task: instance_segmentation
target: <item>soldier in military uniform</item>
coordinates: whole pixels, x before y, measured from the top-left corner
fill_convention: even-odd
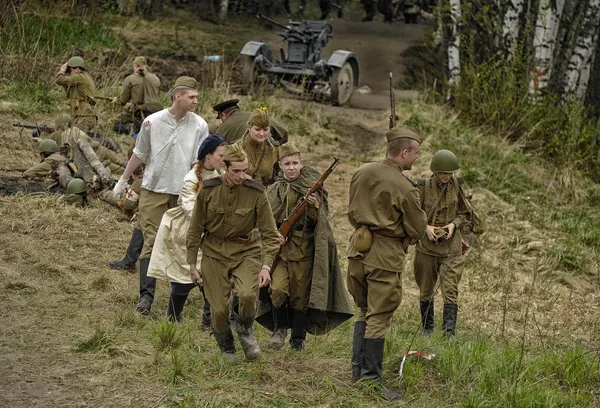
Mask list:
[[[66,191],[66,195],[60,197],[59,201],[64,203],[73,205],[77,207],[84,207],[88,205],[87,190],[86,182],[79,178],[72,178],[67,185]]]
[[[278,159],[278,147],[273,145],[268,137],[270,126],[269,116],[265,108],[254,110],[248,120],[247,130],[242,139],[235,143],[246,152],[248,159],[248,170],[247,174],[254,180],[261,182],[265,186],[271,183],[274,178],[274,167]]]
[[[123,110],[115,122],[113,129],[118,132],[127,127],[126,124],[133,123],[133,133],[138,133],[143,119],[151,114],[160,110],[163,108],[159,97],[160,80],[155,74],[148,72],[146,58],[142,56],[136,56],[133,62],[133,73],[126,78],[123,84],[120,98],[116,98],[112,101],[124,107]]]
[[[376,14],[376,0],[360,0],[361,4],[362,4],[366,14],[362,19],[363,22],[372,21],[374,18]]]
[[[147,276],[148,269],[154,241],[164,213],[169,209],[176,206],[185,176],[195,162],[199,147],[208,134],[208,126],[205,120],[194,113],[198,98],[197,81],[191,77],[183,76],[176,79],[172,94],[172,106],[155,113],[146,118],[137,137],[135,148],[124,172],[113,190],[115,197],[120,197],[126,186],[134,170],[142,163],[146,163],[138,207],[140,229],[143,233],[144,246],[140,258],[140,300],[136,308],[137,312],[143,315],[149,315],[154,298],[156,279]]]
[[[50,139],[39,142],[37,149],[41,162],[27,169],[21,176],[25,178],[40,178],[53,176],[60,165],[65,163],[67,159],[64,155],[59,152],[59,147],[55,141]]]
[[[263,185],[247,178],[248,158],[239,144],[226,146],[224,160],[227,169],[224,175],[205,180],[196,200],[187,236],[187,262],[190,266],[192,281],[203,286],[211,307],[214,335],[222,353],[230,359],[235,360],[235,345],[230,326],[229,305],[232,289],[239,300],[232,306],[233,324],[248,361],[256,360],[260,354],[260,348],[254,335],[253,326],[257,306],[258,288],[270,284],[270,267],[281,242]],[[201,270],[196,269],[198,250],[202,250]]]
[[[295,350],[299,351],[303,349],[308,330],[313,334],[323,334],[336,327],[344,321],[352,317],[352,310],[346,290],[342,282],[343,277],[337,256],[337,250],[332,230],[329,224],[326,191],[318,195],[314,193],[307,197],[308,203],[304,213],[294,225],[290,234],[280,250],[278,260],[272,274],[272,281],[270,287],[270,309],[271,322],[262,320],[267,317],[261,301],[257,321],[273,331],[268,347],[277,349],[283,347],[289,325],[288,314],[291,319],[291,331],[290,346]],[[319,179],[320,175],[316,170],[303,165],[299,149],[290,142],[279,147],[281,172],[274,184],[270,185],[267,190],[270,204],[277,224],[281,225],[308,191]],[[320,290],[312,291],[311,286],[316,286]]]
[[[353,176],[350,185],[348,218],[355,231],[352,235],[348,250],[349,261],[347,283],[348,289],[359,309],[359,315],[355,324],[352,363],[352,377],[354,382],[362,378],[373,382],[383,398],[391,400],[401,398],[398,393],[383,386],[381,380],[385,336],[389,329],[394,311],[399,307],[402,295],[401,276],[408,244],[417,242],[425,232],[427,222],[425,212],[421,209],[418,191],[414,183],[403,174],[403,170],[410,170],[420,151],[421,138],[414,130],[401,126],[387,131],[387,158],[382,161],[364,164]]]
[[[250,113],[242,112],[238,105],[240,99],[231,99],[218,104],[212,107],[217,113],[217,120],[221,120],[221,124],[214,129],[214,133],[217,133],[226,140],[227,143],[231,144],[241,139],[248,130],[248,122],[250,117]],[[288,131],[280,124],[270,121],[269,131],[272,138],[271,143],[277,145],[287,143],[288,139]]]
[[[439,279],[444,302],[442,328],[445,335],[454,335],[457,315],[458,285],[460,281],[464,259],[462,252],[462,236],[461,229],[469,227],[470,207],[466,200],[462,185],[453,175],[459,170],[458,158],[449,150],[440,150],[433,155],[430,167],[433,174],[429,179],[419,181],[419,188],[421,207],[427,214],[427,222],[426,235],[417,243],[414,264],[414,276],[420,291],[420,308],[423,331],[424,335],[430,335],[434,329],[434,290]]]
[[[55,83],[65,88],[71,108],[71,113],[74,125],[86,133],[97,125],[97,116],[95,110],[96,101],[94,98],[96,88],[93,80],[87,72],[83,58],[77,56],[69,58],[68,62],[62,65],[55,79]]]

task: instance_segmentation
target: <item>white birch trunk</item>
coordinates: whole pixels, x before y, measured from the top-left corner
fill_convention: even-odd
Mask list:
[[[512,59],[514,49],[519,33],[519,19],[523,9],[524,0],[508,0],[508,8],[504,17],[503,28],[503,37],[509,59]]]
[[[587,82],[589,79],[589,72],[595,49],[597,43],[600,20],[600,0],[589,0],[588,5],[585,9],[584,19],[579,30],[579,35],[568,65],[566,75],[566,83],[564,91],[564,96],[573,93],[584,96],[587,88]]]
[[[590,77],[591,73],[591,70],[594,65],[595,58],[595,54],[594,50],[595,46],[592,46],[592,55],[590,59],[586,63],[583,68],[581,72],[578,86],[576,94],[579,100],[585,103],[585,98]],[[600,29],[599,27],[595,34],[592,44],[597,44],[598,37]]]
[[[530,82],[529,89],[529,94],[541,93],[547,88],[554,62],[554,56],[555,46],[561,18],[565,3],[565,0],[541,0],[537,20],[533,46],[535,51],[534,68]],[[554,2],[556,6],[556,10],[552,6]]]
[[[218,15],[219,20],[224,21],[227,19],[228,10],[229,0],[220,0],[219,4],[219,8]]]
[[[459,27],[462,17],[460,0],[450,0],[452,25],[452,35],[448,47],[448,57],[449,79],[449,84],[458,84],[460,77],[460,40]]]

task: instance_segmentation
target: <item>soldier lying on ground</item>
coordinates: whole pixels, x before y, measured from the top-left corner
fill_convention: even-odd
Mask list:
[[[59,166],[67,161],[67,157],[60,153],[58,144],[53,140],[43,140],[38,145],[37,149],[41,162],[31,167],[24,172],[23,171],[22,177],[27,178],[34,178],[55,177]]]

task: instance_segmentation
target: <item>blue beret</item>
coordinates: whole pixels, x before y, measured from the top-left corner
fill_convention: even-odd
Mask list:
[[[200,160],[204,159],[206,155],[212,152],[220,145],[227,142],[219,135],[217,134],[211,134],[202,142],[198,152],[197,159]]]

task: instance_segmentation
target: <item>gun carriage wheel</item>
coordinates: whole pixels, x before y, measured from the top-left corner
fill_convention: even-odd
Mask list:
[[[346,62],[341,68],[334,68],[330,81],[331,95],[331,101],[333,105],[340,106],[348,103],[352,95],[354,88],[354,73],[350,63]]]

